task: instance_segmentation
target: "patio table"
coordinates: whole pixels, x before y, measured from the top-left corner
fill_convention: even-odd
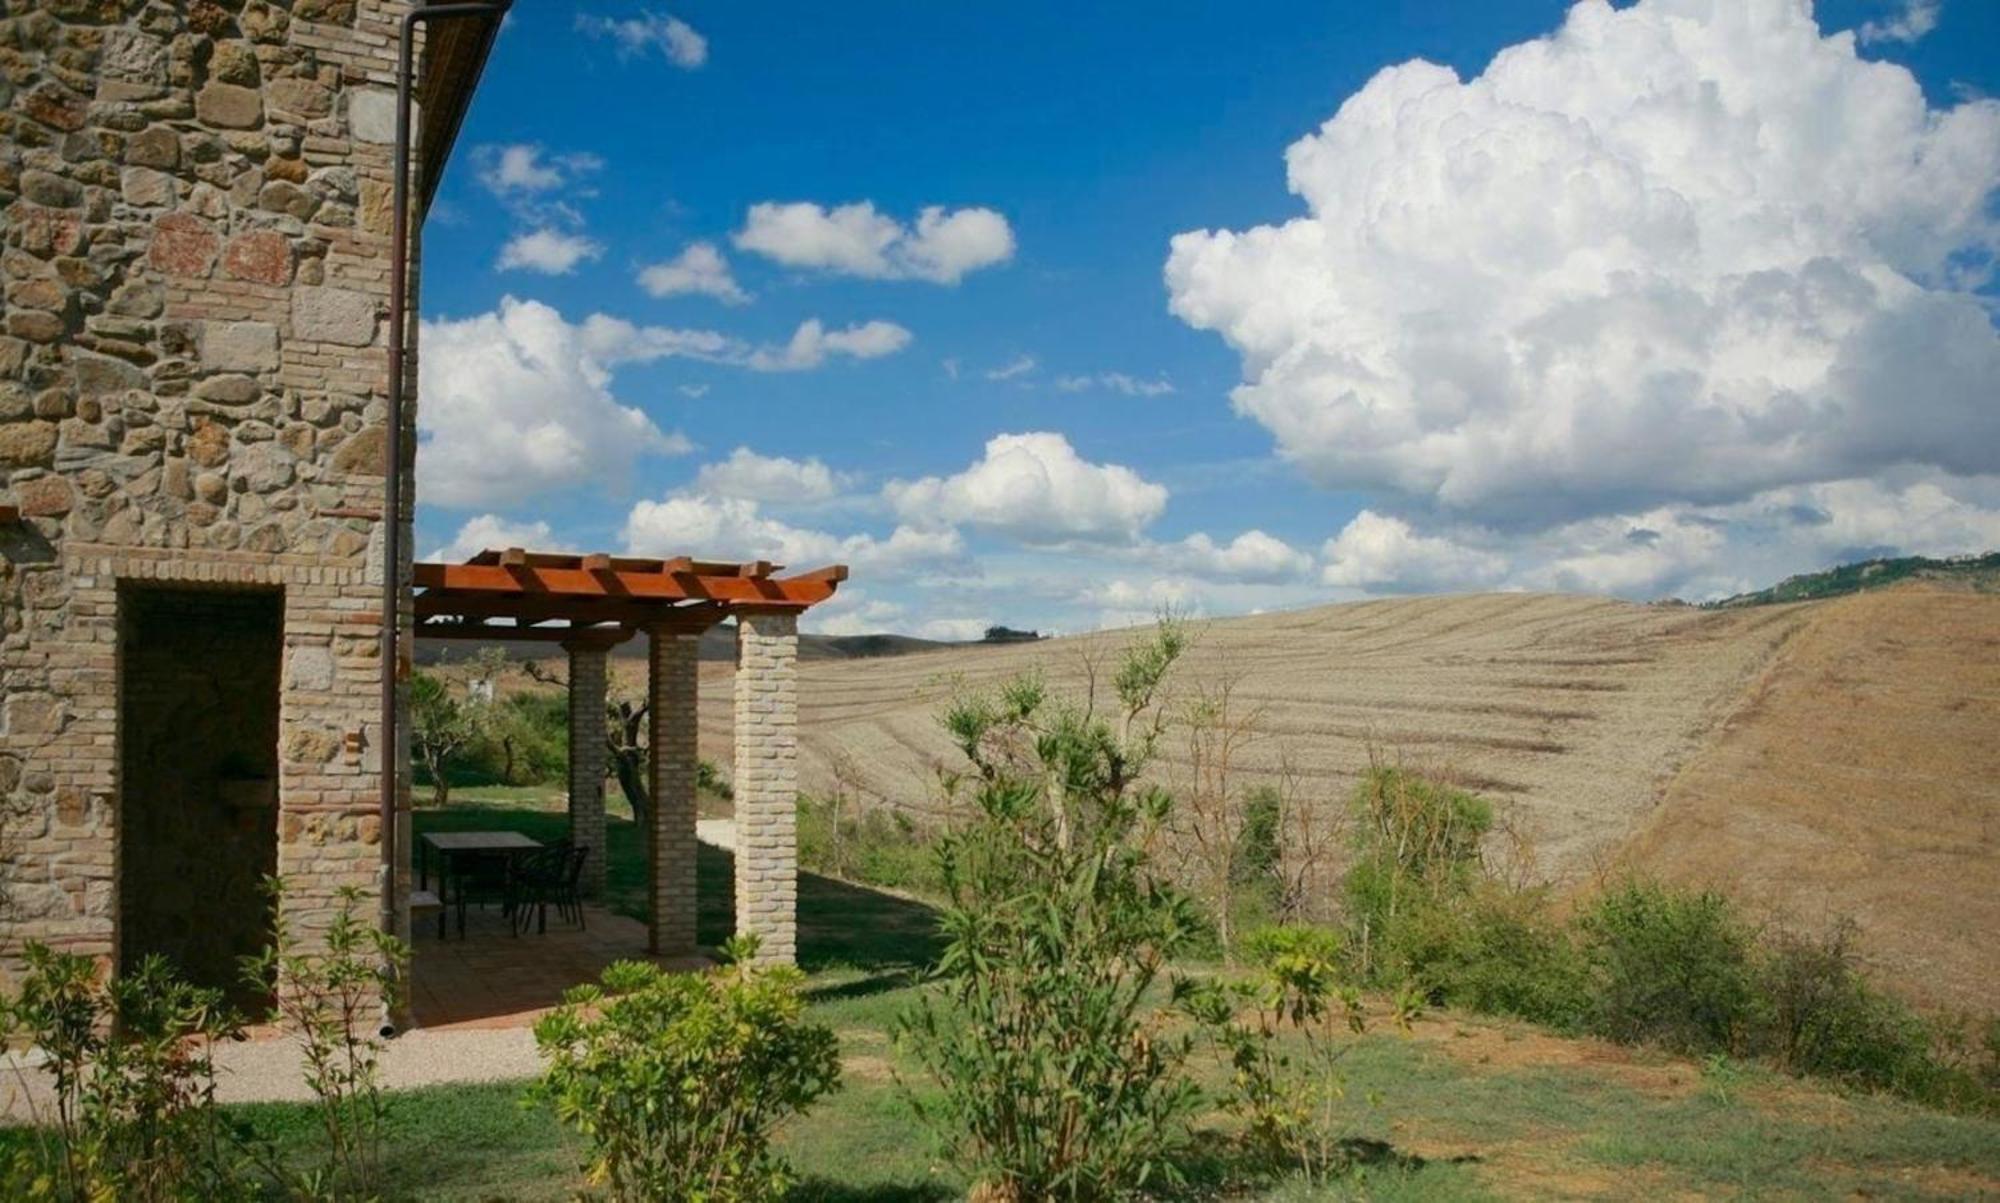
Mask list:
[[[435,849],[440,859],[440,880],[439,939],[446,936],[446,917],[451,905],[454,885],[458,888],[459,936],[464,939],[465,929],[463,888],[464,866],[466,861],[483,857],[509,858],[545,847],[540,841],[514,831],[427,832],[419,842],[419,889],[428,889],[430,852]]]

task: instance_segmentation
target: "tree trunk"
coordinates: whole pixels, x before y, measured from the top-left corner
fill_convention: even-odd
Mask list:
[[[644,758],[639,749],[617,749],[613,755],[614,769],[620,788],[632,810],[635,822],[642,833],[646,831],[651,808],[651,802]]]

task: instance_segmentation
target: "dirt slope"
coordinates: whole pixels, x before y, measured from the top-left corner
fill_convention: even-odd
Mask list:
[[[1715,612],[1558,595],[1504,594],[1386,600],[1207,623],[1180,683],[1234,680],[1238,705],[1257,708],[1259,738],[1243,759],[1250,771],[1273,774],[1287,761],[1308,795],[1338,807],[1374,750],[1406,762],[1451,770],[1497,800],[1532,839],[1541,871],[1568,880],[1588,874],[1647,817],[1661,789],[1803,621],[1799,606]],[[952,758],[934,717],[955,680],[986,681],[1034,668],[1060,688],[1080,688],[1087,656],[1111,656],[1125,635],[1065,639],[1014,647],[969,648],[888,659],[802,664],[802,734],[806,790],[825,791],[842,762],[852,791],[920,810],[935,799],[935,766]],[[727,666],[703,665],[702,754],[726,766],[730,722]],[[1168,748],[1169,772],[1184,749]]]
[[[1630,863],[1677,879],[1716,884],[1760,907],[1779,909],[1810,925],[1845,914],[1858,920],[1863,948],[1913,998],[1935,1004],[1991,1008],[2000,985],[2000,597],[1913,586],[1812,604],[1803,627],[1754,683],[1742,706],[1667,788],[1661,804],[1626,852]]]

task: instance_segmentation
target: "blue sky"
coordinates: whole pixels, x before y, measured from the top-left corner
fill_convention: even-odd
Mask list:
[[[1071,630],[1133,621],[1163,603],[1219,615],[1402,591],[1563,587],[1640,597],[1723,593],[1864,550],[1962,551],[2000,544],[1992,400],[1994,192],[2000,173],[2000,5],[1976,2],[1757,4],[1749,28],[1695,0],[1650,0],[1578,19],[1561,3],[973,5],[578,4],[522,2],[500,38],[424,235],[425,404],[418,550],[455,554],[493,543],[855,562],[850,598],[818,619],[823,629],[963,635],[991,622]],[[1561,31],[1557,55],[1527,55],[1474,88],[1499,52]],[[1910,388],[1928,397],[1924,438],[1898,430]],[[1304,197],[1287,190],[1286,152],[1307,146]],[[1451,69],[1377,79],[1416,58]],[[1366,88],[1336,134],[1313,133]],[[1903,92],[1867,62],[1908,67]]]

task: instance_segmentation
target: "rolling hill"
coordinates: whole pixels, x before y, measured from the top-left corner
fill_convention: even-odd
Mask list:
[[[1247,773],[1289,780],[1333,816],[1373,755],[1448,774],[1490,797],[1517,837],[1533,876],[1577,886],[1624,865],[1717,885],[1811,923],[1846,913],[1860,921],[1863,952],[1888,967],[1924,971],[1919,996],[1928,1002],[1988,1005],[2000,963],[2000,689],[2000,596],[1911,584],[1822,601],[1711,609],[1558,595],[1504,594],[1382,600],[1211,622],[1203,626],[1180,685],[1230,683],[1257,736],[1239,762]],[[936,768],[953,758],[933,716],[952,690],[1034,669],[1059,688],[1080,689],[1090,657],[1107,658],[1127,636],[1114,633],[1017,646],[970,646],[879,659],[811,660],[800,669],[804,784],[922,813],[937,805]],[[729,665],[703,665],[702,753],[725,767],[729,759]],[[1166,748],[1167,773],[1185,771],[1184,748]]]

